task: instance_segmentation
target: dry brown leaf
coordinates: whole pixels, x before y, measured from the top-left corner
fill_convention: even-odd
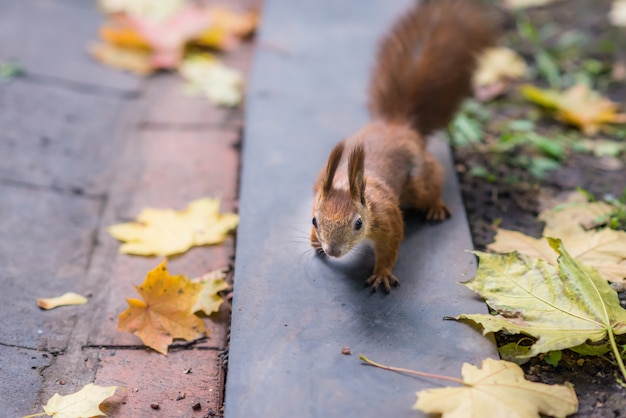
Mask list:
[[[578,261],[583,264],[597,269],[600,275],[607,280],[617,283],[623,283],[626,276],[626,232],[607,229],[598,231],[585,229],[594,226],[595,219],[612,211],[610,205],[602,202],[587,202],[583,194],[577,193],[570,196],[567,202],[554,208],[543,210],[537,218],[546,222],[544,230],[542,235],[561,239],[571,255]],[[506,253],[516,251],[529,256],[543,259],[556,266],[557,256],[544,238],[537,239],[526,235],[521,232],[499,229],[492,243],[488,245],[488,249],[501,253]]]
[[[481,54],[478,59],[478,66],[473,78],[473,84],[475,95],[479,100],[488,100],[501,94],[506,91],[511,80],[523,78],[527,72],[527,66],[522,57],[514,51],[505,47],[494,47],[488,49]]]
[[[74,305],[81,305],[87,303],[88,299],[83,296],[72,292],[68,292],[59,297],[49,298],[41,298],[37,299],[37,303],[40,308],[48,310],[61,306]]]
[[[501,360],[485,359],[482,364],[482,370],[465,362],[462,367],[462,374],[465,386],[422,390],[417,393],[418,399],[413,408],[418,409],[428,414],[439,413],[444,418],[463,418],[467,417],[494,418],[506,417],[511,418],[538,418],[539,414],[563,417],[578,411],[578,401],[575,393],[571,386],[550,385],[525,381],[523,370],[516,364]]]
[[[588,230],[598,226],[598,220],[612,212],[613,208],[610,204],[602,201],[592,202],[588,202],[587,196],[581,192],[574,192],[569,194],[565,202],[553,208],[542,210],[538,217],[538,219],[546,223],[543,236],[553,236],[561,231],[566,231],[570,228]]]
[[[589,88],[586,84],[577,84],[562,92],[540,89],[530,85],[521,86],[521,92],[527,99],[540,105],[554,110],[556,117],[564,122],[577,126],[586,134],[591,135],[597,133],[604,123],[626,123],[626,114],[617,113],[618,104],[602,96]]]
[[[23,418],[28,418],[45,415],[57,418],[77,418],[101,416],[107,415],[99,409],[99,405],[106,399],[114,395],[118,386],[98,386],[91,383],[86,385],[79,391],[70,395],[62,396],[58,394],[53,395],[43,407],[45,414],[32,414]]]
[[[144,282],[139,286],[135,286],[142,299],[126,299],[130,307],[119,315],[118,330],[129,332],[136,335],[148,346],[162,354],[167,355],[168,346],[175,339],[179,338],[191,341],[207,334],[203,321],[192,312],[201,290],[201,285],[192,282],[186,277],[181,275],[173,276],[168,273],[165,259],[161,264],[149,273]]]

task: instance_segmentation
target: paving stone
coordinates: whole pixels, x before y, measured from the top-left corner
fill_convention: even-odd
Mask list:
[[[372,293],[362,285],[374,266],[371,254],[355,254],[346,260],[325,261],[314,256],[308,241],[313,183],[335,142],[357,130],[367,119],[365,108],[368,71],[378,38],[393,16],[402,10],[402,4],[371,0],[357,6],[349,2],[272,0],[266,5],[259,49],[249,91],[243,154],[240,205],[241,224],[238,230],[233,316],[226,397],[226,417],[312,417],[339,416],[343,417],[424,416],[411,410],[417,390],[432,387],[435,383],[361,365],[357,355],[362,353],[381,363],[459,377],[462,362],[479,363],[482,358],[497,355],[493,344],[467,325],[441,319],[464,312],[486,312],[486,306],[458,282],[469,279],[475,271],[475,258],[464,250],[473,248],[448,146],[437,139],[430,144],[434,154],[445,166],[447,177],[443,196],[455,216],[442,224],[428,225],[407,213],[405,236],[394,272],[402,284],[390,294]],[[349,346],[353,355],[341,355],[343,346]]]
[[[107,188],[112,173],[111,166],[119,145],[115,135],[115,123],[119,121],[120,110],[127,104],[125,100],[83,94],[56,87],[33,84],[17,80],[10,83],[0,84],[0,155],[0,179],[16,181],[33,185],[71,190],[77,193],[103,194]]]
[[[101,14],[97,9],[95,1],[88,2],[92,7],[77,6],[68,2],[48,0],[36,0],[22,1],[0,0],[0,62],[10,60],[17,61],[29,74],[42,75],[71,83],[77,88],[104,87],[120,94],[136,94],[142,81],[137,77],[105,67],[94,60],[88,53],[88,45],[98,40],[98,29],[103,19]]]
[[[133,139],[120,163],[125,172],[119,176],[113,189],[104,221],[105,225],[132,220],[146,207],[183,209],[191,200],[206,196],[222,197],[222,211],[233,211],[236,203],[238,152],[232,145],[237,141],[237,132],[216,130],[188,131],[158,131],[146,130]],[[127,308],[126,297],[138,297],[132,285],[142,283],[146,274],[160,263],[161,259],[157,257],[148,258],[119,255],[108,261],[112,266],[101,273],[108,284],[97,297],[99,311],[93,324],[89,339],[89,345],[137,345],[142,343],[136,336],[116,331],[118,315]],[[195,248],[181,256],[168,259],[168,267],[172,273],[196,277],[208,271],[228,266],[233,250],[233,242],[231,238],[221,245]],[[203,346],[223,348],[226,343],[228,313],[223,310],[221,314],[206,322],[211,334]],[[104,247],[119,247],[117,242],[104,231],[100,239]]]
[[[0,180],[0,289],[0,315],[3,319],[0,343],[56,351],[66,349],[69,335],[78,316],[94,306],[87,305],[66,307],[48,311],[39,310],[36,303],[36,298],[57,296],[70,291],[85,294],[87,290],[83,282],[94,245],[93,240],[98,223],[102,201],[71,195],[65,195],[43,190],[27,189],[5,185]]]
[[[221,402],[223,378],[223,372],[217,350],[189,350],[169,353],[167,357],[154,352],[147,352],[143,350],[119,350],[102,350],[100,357],[100,368],[97,374],[96,384],[120,386],[126,388],[126,393],[118,393],[109,404],[111,408],[106,411],[109,416],[140,417],[203,417],[212,411],[216,413]],[[196,403],[200,404],[200,409],[193,409]],[[158,410],[151,406],[158,406]]]
[[[43,369],[49,366],[53,356],[44,352],[0,345],[0,368],[2,375],[0,382],[0,390],[4,395],[0,397],[0,408],[3,416],[17,417],[42,411],[32,409],[41,386],[41,379],[40,374]]]

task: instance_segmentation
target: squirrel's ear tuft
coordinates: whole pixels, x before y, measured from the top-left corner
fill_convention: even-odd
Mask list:
[[[326,195],[330,192],[335,174],[342,157],[345,147],[343,141],[336,145],[330,154],[326,167],[325,175],[322,184],[322,195]]]
[[[349,184],[351,196],[354,201],[359,202],[364,205],[365,203],[365,189],[364,166],[365,151],[362,144],[357,144],[350,153],[348,164],[349,180]]]

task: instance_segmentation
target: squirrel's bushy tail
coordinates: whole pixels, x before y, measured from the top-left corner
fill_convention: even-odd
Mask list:
[[[408,123],[424,137],[446,126],[450,121],[463,98],[470,93],[472,74],[475,67],[477,54],[494,43],[500,30],[499,19],[496,12],[477,0],[422,0],[419,5],[414,6],[396,22],[389,33],[382,39],[371,80],[369,109],[372,117],[394,123]]]

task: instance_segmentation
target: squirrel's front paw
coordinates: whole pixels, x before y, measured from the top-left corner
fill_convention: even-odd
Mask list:
[[[396,288],[399,284],[398,279],[390,273],[386,274],[374,274],[368,278],[365,282],[366,286],[372,286],[372,292],[376,292],[377,288],[382,284],[384,286],[386,293],[390,293],[392,286]]]

